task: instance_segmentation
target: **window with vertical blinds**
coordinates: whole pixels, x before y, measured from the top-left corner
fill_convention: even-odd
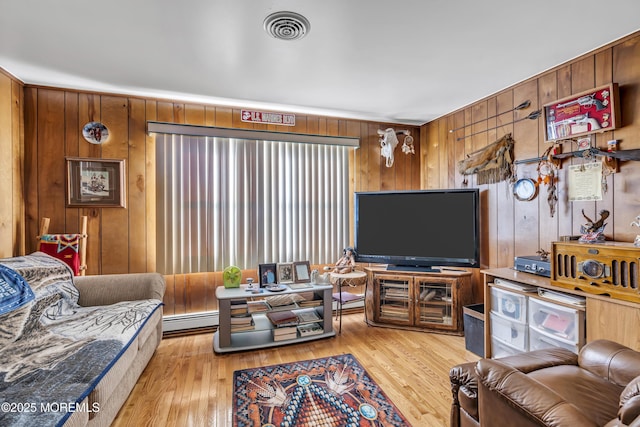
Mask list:
[[[158,134],[156,139],[157,159],[157,269],[164,274],[171,274],[219,271],[232,264],[244,269],[252,269],[263,263],[308,260],[312,263],[332,263],[340,257],[342,249],[349,241],[349,147],[332,145],[169,134]]]

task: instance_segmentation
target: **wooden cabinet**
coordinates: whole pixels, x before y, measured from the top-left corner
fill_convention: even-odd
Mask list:
[[[270,292],[265,290],[260,294],[253,294],[241,288],[230,288],[218,287],[215,292],[219,302],[219,328],[214,334],[214,351],[220,353],[269,347],[336,336],[332,322],[332,285],[315,285],[311,288],[293,290],[289,289],[281,292]],[[269,297],[284,297],[288,295],[300,295],[311,296],[318,304],[310,307],[301,302],[297,298],[293,298],[295,307],[289,305],[285,308],[269,307],[267,311],[252,313],[247,312],[247,316],[251,316],[251,329],[232,331],[233,313],[233,308],[243,302],[264,300],[269,301]],[[286,336],[282,339],[267,316],[267,312],[289,310],[296,312],[313,309],[319,318],[317,322],[323,329],[309,336],[294,326],[292,337]]]
[[[462,335],[463,329],[462,307],[472,302],[471,272],[447,269],[441,273],[432,273],[396,271],[391,272],[381,268],[366,268],[369,284],[365,295],[367,324],[375,326],[382,326],[434,331]]]

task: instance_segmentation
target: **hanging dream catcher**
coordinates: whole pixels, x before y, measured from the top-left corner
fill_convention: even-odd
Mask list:
[[[550,216],[554,217],[558,200],[557,193],[557,171],[560,165],[560,161],[552,156],[559,153],[559,146],[555,145],[551,145],[541,157],[537,167],[538,177],[538,186],[545,184],[547,187],[547,200],[550,211]]]

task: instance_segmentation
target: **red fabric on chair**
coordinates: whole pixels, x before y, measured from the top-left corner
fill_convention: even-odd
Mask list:
[[[80,256],[79,251],[80,241],[82,236],[79,234],[45,234],[40,237],[40,241],[39,250],[64,262],[72,269],[74,275],[79,275],[80,271]]]

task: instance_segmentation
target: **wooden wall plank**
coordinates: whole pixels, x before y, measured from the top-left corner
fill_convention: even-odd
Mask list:
[[[79,117],[78,112],[79,105],[78,94],[73,92],[64,92],[64,113],[65,121],[64,148],[65,156],[72,157],[79,157],[80,135],[78,131],[80,125],[78,121]],[[65,213],[65,227],[63,231],[66,233],[77,233],[80,229],[80,210],[76,208],[66,208]]]
[[[145,187],[146,203],[145,207],[146,245],[145,250],[147,255],[146,262],[146,271],[156,271],[156,256],[157,252],[156,247],[156,224],[156,168],[155,161],[156,145],[155,136],[145,133],[145,150],[146,154],[145,165],[145,170],[146,182]],[[154,101],[145,101],[145,117],[147,121],[157,121],[157,103]]]
[[[540,249],[539,238],[539,210],[538,206],[540,198],[536,197],[533,201],[515,201],[514,206],[515,223],[514,234],[514,252],[515,256],[534,255]],[[538,157],[539,153],[538,143],[539,139],[537,122],[530,120],[517,121],[513,126],[514,150],[515,158],[524,159]],[[537,91],[537,81],[530,81],[514,88],[513,95],[513,104],[517,105],[529,99],[533,105],[538,106]],[[526,163],[517,166],[518,177],[537,179],[536,163]],[[526,115],[524,111],[517,111],[513,113],[516,119]]]
[[[612,49],[607,49],[600,52],[594,56],[594,86],[597,87],[605,85],[613,81],[612,54]],[[615,174],[605,177],[606,186],[603,190],[603,200],[595,202],[595,211],[598,212],[603,209],[606,209],[613,213],[617,211],[615,204],[614,194],[615,182]],[[615,131],[598,134],[592,136],[592,144],[597,147],[607,150],[607,141],[614,138]],[[614,240],[620,238],[616,236],[616,229],[610,223],[605,232]],[[626,239],[623,235],[622,239]]]
[[[12,114],[12,79],[4,74],[0,74],[0,187],[3,195],[14,195],[14,180],[18,178],[13,166],[14,150],[14,145],[12,139],[12,129],[13,125]],[[16,237],[13,228],[14,219],[13,205],[13,201],[5,199],[0,205],[0,235],[4,237],[0,241],[0,254],[7,254],[3,256],[10,256],[13,254]]]
[[[205,108],[203,105],[185,104],[185,123],[193,125],[205,125]]]
[[[12,220],[13,238],[13,253],[21,255],[26,253],[25,206],[24,197],[24,145],[22,141],[24,140],[24,101],[23,84],[15,80],[12,80],[11,107],[11,129],[13,169],[13,183],[12,194],[13,216]]]
[[[79,141],[78,152],[79,156],[85,158],[100,158],[102,153],[102,149],[101,145],[91,144],[84,140],[82,133],[82,127],[87,123],[95,121],[101,121],[101,100],[99,96],[92,94],[80,93],[78,96],[78,120],[77,137]],[[102,261],[101,257],[102,221],[102,210],[99,208],[88,207],[79,209],[80,216],[86,215],[88,217],[87,226],[87,269],[86,274],[101,274],[101,267]]]
[[[146,121],[145,100],[132,98],[129,102],[128,122],[128,143],[127,206],[129,229],[129,272],[147,272],[147,255],[146,250],[148,242],[147,235],[147,183],[148,183],[146,162],[147,156],[146,134],[145,129]]]
[[[549,202],[549,198],[553,196],[554,192],[557,196],[557,190],[553,190],[553,186],[543,184],[539,184],[537,197],[539,210],[539,243],[541,248],[547,251],[551,251],[551,242],[558,240],[559,236],[559,216],[557,211],[559,204],[556,204],[556,212],[551,217],[551,208]],[[542,76],[538,80],[538,95],[539,103],[535,108],[540,109],[544,105],[558,99],[557,95],[557,77],[556,73],[550,73]],[[549,144],[544,142],[545,125],[543,120],[538,120],[538,151],[541,155],[545,152]]]
[[[39,208],[38,197],[38,168],[37,145],[37,97],[38,89],[32,88],[24,88],[24,185],[25,189],[24,196],[25,208],[26,252],[30,253],[36,250],[36,237],[39,232],[39,216],[38,212]]]
[[[595,87],[594,74],[595,74],[594,65],[594,56],[589,56],[571,64],[571,82],[572,94],[580,93]],[[595,220],[597,217],[596,203],[592,201],[588,202],[581,202],[577,201],[572,203],[572,228],[575,234],[579,234],[581,225],[586,222],[582,212],[584,211],[586,215]],[[577,148],[577,145],[572,143],[565,143],[566,152]],[[584,161],[580,159],[572,159],[572,164],[579,164]],[[595,138],[592,134],[592,145],[595,141]],[[609,232],[612,230],[606,230]]]
[[[128,208],[102,208],[102,224],[101,245],[100,249],[102,262],[101,269],[102,274],[113,274],[129,271],[129,255],[130,249]],[[125,177],[129,180],[129,170],[131,166],[129,160],[129,135],[128,122],[129,105],[127,98],[103,95],[101,101],[101,120],[110,131],[110,136],[107,142],[102,145],[102,159],[125,159]],[[128,205],[130,196],[128,192],[126,198]],[[126,184],[122,191],[128,191]]]
[[[40,208],[38,218],[47,217],[51,218],[50,227],[51,232],[64,232],[65,226],[64,220],[65,216],[65,160],[59,153],[64,153],[65,122],[64,117],[64,91],[41,89],[37,92],[39,96],[38,105],[38,142],[37,146],[38,166],[38,196]]]
[[[367,174],[370,168],[369,165],[369,150],[365,140],[368,136],[368,125],[365,123],[361,123],[360,138],[360,146],[356,151],[356,160],[355,175],[357,191],[366,191],[368,188]],[[319,120],[318,125],[320,130],[320,122]]]
[[[574,235],[580,230],[573,230],[573,208],[572,204],[568,202],[567,182],[568,170],[567,166],[571,164],[573,160],[562,162],[562,167],[558,170],[557,191],[558,202],[556,212],[558,219],[558,224],[559,236]],[[556,99],[560,99],[571,95],[571,67],[568,65],[558,69],[556,75]]]

